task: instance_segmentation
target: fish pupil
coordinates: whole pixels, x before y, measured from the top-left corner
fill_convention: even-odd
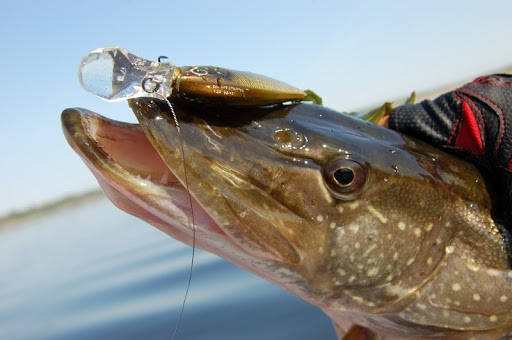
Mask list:
[[[350,168],[344,167],[336,170],[333,175],[335,180],[341,185],[344,186],[348,185],[352,183],[355,177],[354,171]]]

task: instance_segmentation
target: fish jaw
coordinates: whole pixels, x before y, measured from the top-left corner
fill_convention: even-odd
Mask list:
[[[276,276],[276,263],[267,257],[266,261],[242,247],[223,231],[222,227],[212,218],[182,184],[162,160],[142,131],[139,125],[114,121],[83,108],[71,108],[63,111],[61,118],[64,134],[69,144],[91,171],[107,196],[118,208],[151,224],[175,239],[190,246],[194,244],[199,248],[220,256],[248,271],[286,288],[294,286],[288,282],[297,282],[297,277],[283,267]],[[193,205],[191,210],[189,202]]]
[[[138,125],[123,123],[107,119],[88,110],[79,108],[65,110],[62,114],[62,123],[65,136],[70,145],[78,154],[94,175],[107,195],[116,206],[125,211],[157,225],[160,229],[188,245],[192,245],[192,231],[189,226],[190,209],[187,192],[173,174],[161,160],[145,137]],[[196,202],[192,200],[196,223],[201,229],[197,231],[222,236],[222,232]]]

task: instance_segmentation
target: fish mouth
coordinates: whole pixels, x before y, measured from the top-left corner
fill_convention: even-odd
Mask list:
[[[182,163],[175,168],[163,160],[161,153],[149,138],[143,125],[115,121],[83,108],[68,108],[61,113],[61,120],[64,134],[69,144],[80,157],[96,178],[108,198],[120,209],[149,223],[178,241],[215,254],[255,274],[274,282],[278,282],[272,273],[268,271],[268,267],[286,262],[293,252],[279,252],[274,249],[288,249],[288,243],[280,242],[276,245],[256,244],[245,236],[245,231],[227,227],[218,221],[201,199],[204,193],[199,191],[195,197],[193,188],[203,184],[197,183],[201,179],[191,176],[188,181],[189,185],[185,186],[175,172],[183,170]],[[166,145],[165,150],[180,155],[179,146]],[[192,159],[185,158],[188,169]]]
[[[195,244],[200,248],[217,253],[218,249],[232,243],[228,241],[227,236],[218,225],[189,193],[163,161],[145,135],[140,125],[114,121],[83,108],[71,108],[63,111],[61,117],[64,133],[67,140],[91,171],[110,200],[119,208],[150,223],[177,240],[190,245],[194,244],[194,229],[197,235]]]

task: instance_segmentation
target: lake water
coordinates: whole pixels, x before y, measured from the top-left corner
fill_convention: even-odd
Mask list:
[[[0,230],[0,339],[170,339],[182,302],[190,264],[191,248],[181,244],[147,224],[117,209],[107,200],[102,198]],[[209,253],[197,250],[192,282],[179,334],[175,339],[221,339],[225,340],[262,339],[336,339],[330,320],[318,309],[288,294],[281,289]]]

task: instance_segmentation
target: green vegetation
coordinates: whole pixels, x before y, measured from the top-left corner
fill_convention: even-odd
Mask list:
[[[78,204],[102,197],[104,193],[98,189],[94,189],[82,193],[69,195],[53,201],[18,211],[14,211],[4,216],[0,217],[0,227],[6,226],[30,218],[39,216]]]
[[[310,101],[318,105],[322,105],[323,101],[321,97],[311,90],[307,89],[309,90],[304,90],[307,96],[301,101]]]

